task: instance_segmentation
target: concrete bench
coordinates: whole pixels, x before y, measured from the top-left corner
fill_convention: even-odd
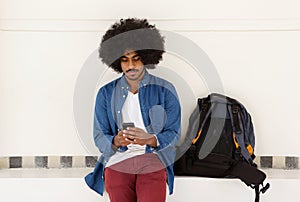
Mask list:
[[[88,188],[84,181],[83,177],[93,169],[90,168],[69,168],[65,169],[8,169],[0,170],[0,202],[13,202],[17,201],[28,202],[93,202],[109,202],[107,193],[102,197]],[[167,196],[167,202],[216,202],[220,201],[225,202],[254,202],[254,191],[239,180],[237,179],[219,179],[195,177],[175,177],[174,195]],[[271,184],[271,188],[264,194],[261,195],[261,202],[300,202],[300,170],[287,170],[265,169],[268,176],[267,181]]]

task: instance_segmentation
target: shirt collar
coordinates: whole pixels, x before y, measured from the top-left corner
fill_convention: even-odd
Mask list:
[[[150,75],[146,69],[145,72],[145,73],[142,80],[139,83],[139,87],[142,87],[148,85],[150,81]],[[128,84],[124,73],[123,73],[121,78],[120,80],[120,84],[122,85],[120,85],[122,89],[129,89],[129,85]]]

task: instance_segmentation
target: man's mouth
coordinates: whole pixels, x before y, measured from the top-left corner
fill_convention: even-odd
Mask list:
[[[133,73],[139,71],[135,69],[130,69],[125,72],[127,73]]]

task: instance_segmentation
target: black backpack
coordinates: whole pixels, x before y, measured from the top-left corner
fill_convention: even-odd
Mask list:
[[[253,127],[250,115],[242,104],[236,100],[220,94],[213,93],[204,98],[198,100],[197,106],[190,117],[188,130],[184,142],[176,150],[178,160],[174,164],[174,173],[178,176],[195,176],[221,178],[227,177],[238,178],[255,190],[256,195],[255,202],[259,202],[259,196],[260,192],[264,193],[269,187],[269,182],[264,187],[263,183],[266,177],[265,173],[258,169],[256,165],[253,161],[255,157],[254,153],[255,139]],[[260,190],[260,184],[262,187]]]

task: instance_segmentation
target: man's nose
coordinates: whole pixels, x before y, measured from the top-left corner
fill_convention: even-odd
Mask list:
[[[135,67],[135,64],[133,60],[129,59],[128,62],[128,67],[131,68]]]

